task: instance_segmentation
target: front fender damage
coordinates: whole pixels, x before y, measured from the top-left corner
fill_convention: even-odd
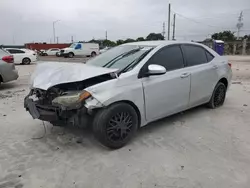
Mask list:
[[[104,106],[104,104],[100,102],[100,101],[93,97],[90,98],[85,101],[85,102],[84,106],[90,111],[91,111],[98,108],[103,108]]]

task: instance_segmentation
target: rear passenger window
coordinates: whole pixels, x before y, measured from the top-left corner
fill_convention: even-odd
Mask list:
[[[184,63],[183,56],[181,50],[179,46],[168,46],[170,47],[165,47],[159,51],[149,60],[150,64],[156,64],[161,65],[165,67],[167,71],[169,71],[182,68],[184,67]]]
[[[204,50],[202,47],[193,45],[183,45],[183,48],[186,60],[187,66],[193,66],[203,64],[208,62],[207,59],[205,48]]]
[[[207,51],[206,50],[206,54],[208,62],[212,61],[214,58],[214,56],[210,53]]]

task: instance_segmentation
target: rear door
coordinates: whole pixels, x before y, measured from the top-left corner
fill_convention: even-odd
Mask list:
[[[145,77],[141,78],[143,86],[145,100],[146,116],[147,121],[152,121],[166,116],[183,110],[187,108],[189,100],[190,86],[190,75],[184,66],[184,62],[182,53],[179,45],[173,45],[171,46],[164,47],[154,54],[150,59],[144,66],[141,71],[147,71],[148,65],[153,64],[161,65],[165,67],[167,71],[165,75],[161,75]]]
[[[218,80],[217,67],[213,62],[213,60],[214,56],[211,54],[204,48],[202,46],[190,44],[184,44],[186,45],[182,45],[182,47],[187,68],[191,74],[191,90],[190,94],[189,107],[191,107],[199,105],[205,103],[209,101],[217,81]]]

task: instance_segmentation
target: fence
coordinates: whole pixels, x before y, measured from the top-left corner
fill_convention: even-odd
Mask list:
[[[241,41],[228,41],[224,43],[224,55],[250,55],[250,41],[247,41],[247,39],[245,39]],[[213,41],[208,41],[210,42],[201,42],[204,44],[213,49],[214,44]]]

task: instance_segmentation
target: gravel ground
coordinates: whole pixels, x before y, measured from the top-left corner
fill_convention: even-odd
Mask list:
[[[22,66],[15,66],[19,70],[20,78],[15,82],[1,85],[0,91],[0,188],[12,187],[17,188],[125,188],[150,188],[154,187],[167,188],[210,188],[214,187],[227,188],[249,188],[250,182],[250,91],[250,56],[229,56],[230,61],[233,65],[233,83],[230,88],[224,106],[215,110],[211,110],[202,106],[158,121],[140,129],[136,138],[125,147],[119,150],[111,151],[99,145],[88,131],[70,128],[53,127],[49,124],[45,123],[46,133],[41,121],[33,120],[23,107],[23,98],[29,91],[29,78],[36,65]],[[55,61],[59,59],[46,57],[40,60],[51,60]],[[78,62],[83,62],[87,59],[77,59]]]

